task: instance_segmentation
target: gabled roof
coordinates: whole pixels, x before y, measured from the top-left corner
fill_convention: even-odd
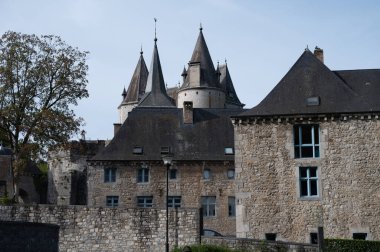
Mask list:
[[[234,161],[234,155],[225,155],[225,147],[234,148],[234,135],[233,126],[229,116],[236,115],[242,111],[241,109],[193,109],[193,124],[183,124],[183,110],[176,108],[160,108],[156,107],[146,108],[137,107],[131,112],[126,120],[110,143],[91,160],[102,161],[128,161],[161,160],[161,147],[170,147],[170,151],[174,154],[174,160],[225,160]],[[135,147],[141,147],[143,150],[141,155],[132,154]]]
[[[340,71],[334,72],[329,69],[308,50],[305,51],[293,66],[283,78],[265,98],[255,107],[241,114],[240,116],[259,116],[309,114],[351,113],[380,111],[380,80],[380,70],[370,70]]]
[[[200,30],[198,38],[191,58],[189,62],[189,67],[188,67],[186,79],[181,88],[202,87],[213,87],[220,88],[218,81],[217,74],[214,67],[207,45],[205,39],[203,35],[202,28]],[[200,79],[199,83],[190,82],[190,76],[189,72],[193,66],[199,64],[200,64]]]
[[[157,39],[155,39],[153,54],[146,87],[145,94],[140,101],[138,106],[143,107],[174,107],[173,101],[167,94],[161,67],[157,46]]]
[[[143,53],[141,50],[139,60],[136,67],[131,80],[127,91],[125,93],[125,88],[122,95],[126,98],[124,98],[121,105],[129,103],[136,103],[141,99],[145,92],[146,84],[147,86],[148,73],[149,73],[143,57]]]
[[[231,104],[243,107],[245,105],[241,103],[235,91],[233,83],[228,69],[227,64],[224,64],[219,67],[220,74],[221,74],[220,78],[220,82],[222,87],[225,92],[226,96],[226,102],[227,104]]]

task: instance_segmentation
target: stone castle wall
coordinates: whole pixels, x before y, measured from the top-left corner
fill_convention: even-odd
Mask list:
[[[116,208],[92,208],[81,206],[66,206],[37,205],[33,206],[0,206],[0,221],[6,221],[53,224],[59,226],[59,251],[155,251],[159,252],[164,251],[165,246],[166,222],[166,214],[165,210],[159,209],[138,209]],[[177,211],[171,210],[169,214],[169,241],[171,249],[175,246],[183,246],[189,244],[195,244],[199,242],[199,218],[198,209],[177,209]],[[29,238],[33,239],[37,238],[33,232]],[[8,241],[14,243],[18,242],[22,243],[26,241]],[[0,240],[0,244],[6,242],[5,240]],[[12,225],[8,222],[7,225]]]
[[[278,240],[302,242],[310,242],[310,233],[317,232],[317,226],[323,226],[325,231],[325,237],[332,238],[352,238],[353,233],[367,233],[367,240],[380,240],[380,121],[374,118],[357,116],[344,120],[339,118],[324,120],[313,119],[309,121],[298,120],[293,122],[263,121],[249,124],[239,123],[235,124],[237,221],[237,237],[261,239],[265,238],[265,233],[276,233]],[[320,158],[308,158],[294,159],[293,125],[306,123],[318,124],[320,129]],[[313,166],[318,167],[318,176],[319,196],[313,199],[300,198],[298,170],[300,166]]]
[[[82,205],[86,204],[86,192],[87,160],[96,154],[98,150],[104,147],[105,143],[104,141],[86,141],[82,140],[78,142],[76,141],[71,142],[68,148],[49,152],[48,163],[49,170],[48,179],[48,189],[47,200],[49,204],[67,205],[71,204],[76,205]]]
[[[119,206],[124,207],[133,208],[137,206],[137,196],[153,196],[153,207],[161,208],[165,208],[166,196],[166,169],[161,162],[152,161],[142,163],[138,162],[118,163],[114,162],[110,163],[101,163],[89,165],[88,172],[88,206],[105,206],[106,202],[106,196],[119,196]],[[234,168],[233,162],[178,162],[172,166],[172,169],[177,169],[177,179],[169,180],[169,196],[181,196],[181,208],[201,208],[201,196],[216,196],[216,216],[212,217],[204,217],[204,228],[213,230],[225,235],[235,235],[235,217],[228,217],[228,197],[235,197],[235,188],[233,179],[228,179],[227,174],[228,169]],[[138,169],[144,166],[149,168],[149,182],[145,183],[137,183],[137,177]],[[116,168],[116,182],[108,183],[104,183],[104,168]],[[207,180],[203,179],[203,169],[210,169],[211,178]]]

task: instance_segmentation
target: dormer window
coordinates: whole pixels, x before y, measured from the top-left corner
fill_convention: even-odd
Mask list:
[[[138,155],[142,155],[143,153],[143,147],[139,146],[135,146],[133,149],[133,154]]]
[[[228,147],[224,148],[224,151],[225,155],[233,155],[234,153],[234,151],[232,147]]]
[[[320,104],[320,97],[318,96],[314,97],[308,97],[306,100],[306,105],[309,106],[319,106]]]
[[[170,153],[170,147],[168,146],[164,146],[162,147],[161,148],[161,155],[166,155]]]

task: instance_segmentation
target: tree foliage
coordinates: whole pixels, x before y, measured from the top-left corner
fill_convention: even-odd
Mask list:
[[[73,134],[78,133],[83,119],[77,118],[71,107],[77,105],[78,100],[89,96],[86,88],[88,67],[86,61],[88,52],[83,52],[66,44],[60,37],[51,35],[40,36],[23,34],[10,31],[2,35],[0,39],[0,136],[2,141],[9,144],[15,155],[16,159],[15,165],[16,169],[15,173],[17,177],[17,168],[21,169],[26,164],[26,159],[38,155],[44,154],[49,147],[67,142]]]

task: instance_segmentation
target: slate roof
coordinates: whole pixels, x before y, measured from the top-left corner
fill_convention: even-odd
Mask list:
[[[228,69],[227,64],[223,64],[225,65],[220,65],[219,70],[221,75],[220,76],[220,82],[222,87],[226,94],[226,103],[229,104],[237,105],[242,107],[245,105],[241,103],[235,91],[233,83]]]
[[[279,83],[274,88],[257,106],[239,115],[239,117],[284,115],[330,114],[376,112],[380,112],[380,69],[368,70],[332,71],[313,55],[309,50],[305,51]],[[311,106],[307,102],[308,98],[319,100],[319,105]]]
[[[197,87],[209,87],[220,88],[217,76],[207,45],[205,39],[203,35],[202,28],[201,27],[198,38],[191,58],[189,62],[189,66],[187,72],[186,78],[181,88],[182,89]],[[200,82],[196,83],[190,84],[190,76],[188,71],[191,70],[191,66],[196,63],[200,63],[201,73],[200,78]],[[182,76],[185,74],[183,71]],[[195,84],[197,86],[192,86]]]
[[[174,160],[225,160],[234,161],[234,155],[225,155],[224,150],[225,147],[234,147],[234,133],[233,126],[230,119],[230,115],[236,115],[242,111],[241,109],[193,109],[194,124],[184,124],[183,121],[182,109],[174,108],[143,108],[137,107],[132,111],[118,132],[110,143],[91,160],[102,161],[128,161],[161,160],[161,147],[170,147],[171,151],[174,155]],[[133,154],[134,147],[143,147],[143,155]]]
[[[123,90],[123,94],[122,94],[124,98],[121,104],[122,105],[130,103],[136,103],[141,99],[145,92],[148,76],[149,73],[143,57],[143,53],[141,50],[139,60],[137,64],[135,69],[127,91]]]
[[[152,59],[151,63],[148,77],[145,92],[145,94],[139,102],[138,106],[143,107],[174,107],[174,103],[172,99],[168,96],[166,92],[166,88],[162,72],[157,46],[157,40],[155,37],[155,41]]]

